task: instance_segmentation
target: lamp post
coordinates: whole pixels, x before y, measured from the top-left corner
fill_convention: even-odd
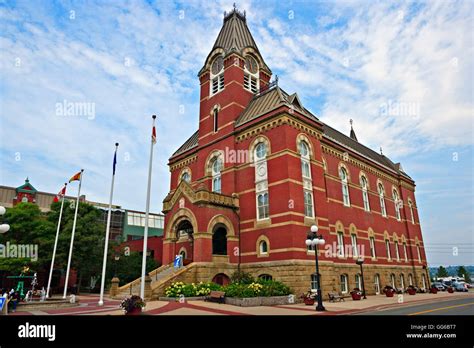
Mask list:
[[[10,225],[6,224],[1,224],[0,227],[0,233],[5,233],[9,231],[10,227]],[[0,206],[0,215],[4,215],[6,211],[6,209],[2,206]]]
[[[118,277],[117,276],[117,266],[118,262],[120,259],[120,255],[118,254],[116,254],[114,258],[115,261],[114,266],[115,264],[114,271],[114,278]]]
[[[363,258],[358,258],[356,262],[360,267],[361,272],[362,284],[363,298],[366,299],[367,299],[366,296],[365,286],[363,272],[363,268],[362,266],[364,261]]]
[[[305,242],[307,246],[314,246],[315,256],[316,275],[317,283],[317,302],[316,311],[325,311],[325,309],[322,302],[322,298],[320,282],[319,266],[318,257],[318,245],[321,244],[321,245],[325,244],[325,240],[323,239],[322,235],[317,235],[318,228],[316,225],[312,225],[311,230],[308,234],[306,242]]]

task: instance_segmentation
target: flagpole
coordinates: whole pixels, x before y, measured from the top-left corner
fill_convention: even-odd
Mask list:
[[[81,169],[80,182],[79,180],[78,194],[76,203],[75,212],[72,231],[71,238],[68,260],[65,283],[64,288],[63,299],[65,299],[67,294],[67,289],[68,285],[70,268],[72,255],[74,239],[75,231],[76,226],[78,209],[79,205],[80,193],[83,175],[84,169]]]
[[[64,192],[62,199],[62,200],[59,217],[58,221],[57,230],[53,251],[53,254],[50,269],[46,294],[46,298],[50,298],[50,286],[52,278],[54,264],[57,247],[58,240],[63,210],[64,203],[65,199],[65,194]],[[65,188],[67,185],[67,183],[65,183]]]
[[[113,173],[112,177],[110,195],[109,200],[108,215],[107,219],[106,232],[104,246],[104,252],[101,283],[100,298],[98,303],[99,307],[104,305],[103,297],[104,299],[104,292],[106,272],[106,268],[108,252],[108,245],[110,230],[111,213],[112,205],[113,193],[114,185],[116,156],[119,143],[116,143],[115,146],[116,146],[115,151],[113,169]]]
[[[148,176],[147,195],[146,206],[145,221],[144,238],[143,245],[142,268],[141,280],[140,295],[141,298],[144,299],[145,281],[146,266],[147,248],[148,229],[149,223],[149,212],[150,202],[151,180],[152,169],[153,149],[155,140],[152,135],[150,151],[149,168]],[[152,115],[153,123],[153,128],[155,125],[156,115]]]

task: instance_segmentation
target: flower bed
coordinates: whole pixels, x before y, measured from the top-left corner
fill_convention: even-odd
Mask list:
[[[201,282],[197,284],[194,283],[190,284],[186,284],[182,282],[177,282],[173,283],[169,287],[165,289],[165,293],[166,297],[173,298],[185,296],[183,297],[187,298],[198,297],[202,297],[208,295],[212,291],[222,291],[222,286],[212,283],[205,283]]]
[[[177,300],[184,297],[186,300],[197,299],[202,299],[212,291],[221,291],[225,292],[226,303],[239,306],[251,306],[288,304],[292,301],[289,296],[291,292],[290,288],[284,284],[280,282],[272,280],[265,280],[259,279],[254,281],[253,279],[246,279],[246,281],[235,282],[231,283],[224,287],[213,283],[186,284],[182,282],[172,283],[169,287],[165,289],[165,293],[166,297],[159,299],[168,300]]]

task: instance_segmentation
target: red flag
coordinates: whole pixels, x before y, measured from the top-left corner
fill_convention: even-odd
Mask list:
[[[56,202],[57,202],[64,196],[65,196],[66,191],[66,187],[65,185],[55,197],[53,201]]]
[[[153,144],[156,144],[156,131],[155,126],[153,126],[152,131],[152,140]]]

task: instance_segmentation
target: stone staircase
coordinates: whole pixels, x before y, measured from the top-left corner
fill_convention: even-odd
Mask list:
[[[173,267],[173,263],[162,266],[148,273],[149,288],[145,283],[145,295],[146,299],[154,299],[163,295],[164,289],[172,283],[177,278],[182,278],[184,275],[196,266],[192,263],[178,269]],[[137,278],[137,279],[118,288],[118,290],[114,298],[122,298],[133,295],[139,295],[140,293],[141,278]]]

